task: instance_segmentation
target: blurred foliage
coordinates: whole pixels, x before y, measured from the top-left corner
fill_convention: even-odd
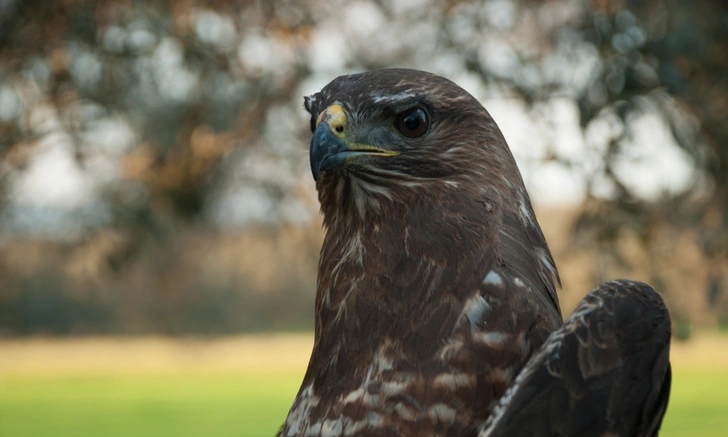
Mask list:
[[[338,1],[66,0],[51,2],[0,0],[0,275],[0,332],[7,334],[102,332],[220,333],[309,326],[319,232],[289,231],[315,222],[316,203],[306,163],[307,123],[300,99],[343,72],[404,65],[436,72],[467,86],[480,98],[507,98],[523,102],[529,120],[546,127],[555,122],[553,104],[566,100],[575,107],[587,159],[558,147],[556,133],[547,138],[548,150],[540,159],[579,176],[584,182],[586,200],[562,254],[590,249],[595,259],[587,284],[612,279],[614,274],[636,274],[665,293],[675,316],[686,323],[723,319],[728,312],[728,55],[728,8],[722,1],[650,0],[631,1],[523,0],[457,1]],[[666,128],[692,172],[686,185],[653,193],[634,179],[629,162],[653,160],[640,129],[647,115]],[[700,301],[693,311],[685,299]]]

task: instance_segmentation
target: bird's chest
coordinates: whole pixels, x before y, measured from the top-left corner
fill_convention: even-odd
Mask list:
[[[498,338],[491,336],[490,341],[500,343],[481,346],[473,344],[473,326],[464,324],[455,327],[450,337],[431,340],[438,345],[427,358],[403,354],[400,346],[390,342],[383,342],[365,362],[359,361],[360,371],[349,374],[348,378],[356,380],[355,384],[340,384],[333,386],[319,380],[313,380],[302,388],[291,410],[282,436],[364,435],[369,436],[401,435],[466,436],[474,433],[474,424],[484,421],[488,416],[494,403],[503,393],[523,363],[510,361],[490,363],[482,354],[497,350],[500,356],[514,356],[503,348],[513,350],[524,347],[517,337],[505,336]],[[352,362],[342,356],[338,356],[341,360]]]

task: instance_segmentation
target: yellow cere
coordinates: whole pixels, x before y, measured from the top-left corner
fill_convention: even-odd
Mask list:
[[[316,126],[323,122],[327,122],[336,136],[340,138],[345,138],[345,129],[347,118],[343,108],[338,104],[332,104],[323,111],[317,118]]]

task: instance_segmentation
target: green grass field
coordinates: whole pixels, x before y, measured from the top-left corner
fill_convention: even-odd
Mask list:
[[[300,382],[300,375],[216,375],[179,374],[172,376],[103,376],[54,379],[38,378],[0,378],[0,436],[7,437],[69,436],[110,437],[122,436],[145,437],[172,437],[273,436],[283,420]]]
[[[115,376],[77,377],[58,379],[34,378],[0,378],[0,435],[4,437],[49,436],[100,437],[104,436],[169,437],[203,436],[210,437],[237,436],[254,437],[273,436],[283,419],[295,393],[300,376],[291,374],[219,375],[178,374],[173,376]],[[728,372],[676,372],[671,402],[661,436],[722,437],[728,428]]]
[[[169,372],[86,374],[24,374],[16,372],[0,372],[0,437],[48,436],[101,437],[129,436],[138,437],[234,436],[251,437],[273,436],[282,422],[298,387],[304,369],[270,371],[257,367],[242,371],[180,370]],[[669,409],[661,436],[723,437],[728,429],[728,368],[723,369],[722,365],[703,368],[676,368],[673,375],[673,387]]]

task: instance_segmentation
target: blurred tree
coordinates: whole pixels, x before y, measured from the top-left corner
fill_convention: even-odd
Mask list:
[[[616,117],[620,126],[604,150],[604,173],[613,182],[614,192],[607,198],[589,198],[587,208],[576,229],[577,234],[589,241],[598,240],[605,251],[618,258],[613,242],[624,228],[632,228],[640,236],[650,255],[650,280],[660,289],[689,295],[698,294],[724,314],[727,308],[728,274],[723,270],[728,256],[728,128],[725,122],[728,117],[728,6],[722,1],[650,1],[620,2],[592,1],[586,15],[574,26],[583,40],[597,48],[603,65],[586,89],[576,95],[580,111],[581,126],[585,129],[603,117]],[[645,113],[657,114],[669,128],[672,137],[696,167],[689,186],[678,192],[665,192],[648,199],[640,196],[640,186],[629,186],[621,180],[618,167],[624,158],[626,143],[634,140],[639,116]],[[685,232],[705,252],[708,275],[704,283],[691,283],[669,271],[659,262],[662,251],[680,252],[687,250],[681,237]],[[683,321],[687,316],[675,305],[676,318]]]
[[[29,237],[64,241],[58,263],[70,262],[78,250],[99,254],[108,275],[139,271],[127,266],[144,261],[171,281],[148,286],[152,295],[176,282],[178,259],[167,240],[187,230],[294,224],[309,221],[315,208],[306,166],[307,119],[301,108],[301,95],[313,92],[339,74],[349,71],[396,66],[419,68],[445,75],[468,87],[478,98],[511,98],[523,103],[530,120],[540,127],[549,147],[538,159],[579,178],[587,201],[574,230],[574,247],[599,247],[599,266],[615,265],[628,273],[631,260],[618,242],[626,235],[636,236],[650,266],[643,275],[675,302],[694,293],[728,316],[728,240],[728,7],[721,1],[647,0],[619,1],[584,0],[394,1],[330,1],[74,0],[35,2],[0,0],[0,224],[5,242]],[[647,184],[634,177],[637,168],[649,168],[661,155],[645,125],[669,132],[668,139],[680,147],[681,171],[660,167],[658,182]],[[581,135],[581,152],[564,147],[554,126],[563,102],[575,109]],[[700,283],[691,283],[687,272],[664,269],[667,258],[697,246],[707,274]],[[220,290],[219,299],[199,310],[220,318],[227,301],[244,306],[226,284]],[[197,285],[177,294],[178,308],[194,308],[206,296],[189,297]],[[7,313],[14,291],[0,291],[0,314]],[[93,306],[115,302],[98,285]],[[615,269],[594,269],[594,283],[610,279]],[[2,276],[26,277],[1,263]],[[4,244],[2,256],[10,259],[12,244]],[[146,291],[132,293],[144,303]]]

